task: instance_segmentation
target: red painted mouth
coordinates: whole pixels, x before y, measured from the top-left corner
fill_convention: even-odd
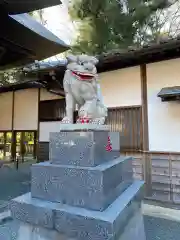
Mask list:
[[[94,77],[95,76],[89,73],[81,73],[73,71],[72,70],[73,75],[77,76],[78,77],[82,80],[92,80]]]

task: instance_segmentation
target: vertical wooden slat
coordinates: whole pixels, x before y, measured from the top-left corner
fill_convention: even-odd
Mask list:
[[[118,116],[117,120],[119,124],[118,126],[118,130],[120,133],[121,129],[121,124],[122,126],[121,122],[122,124],[121,117],[121,111],[118,111]]]
[[[113,131],[115,131],[115,109],[113,109],[112,113],[113,127]]]
[[[142,107],[137,113],[137,119],[138,117],[137,126],[136,124],[137,129],[138,141],[137,146],[141,151],[142,149],[142,143],[141,145],[142,141],[142,137],[141,124],[141,120],[142,122],[141,118],[142,120],[141,115],[142,117],[141,113]]]
[[[138,120],[134,123],[135,127],[134,125],[135,131],[135,136],[137,136],[136,139],[136,149],[138,150],[139,145],[140,147],[139,140],[140,142],[139,136],[140,138],[140,132],[138,131],[139,127],[138,129],[139,125],[138,127],[139,123],[139,110],[138,112],[136,108],[136,111],[134,112],[135,118]]]
[[[137,123],[136,118],[137,120],[137,113],[136,115],[137,110],[135,107],[133,110],[132,108],[131,115],[132,116],[130,116],[132,120],[132,131],[131,135],[132,141],[132,145],[135,149],[136,151],[137,149],[137,144],[138,140],[137,137],[138,139],[136,128]]]
[[[138,116],[137,127],[138,141],[138,145],[139,149],[143,150],[142,149],[142,134],[141,125],[142,117],[141,119],[142,113],[141,115],[142,107],[139,112],[138,110],[138,114],[137,112]]]
[[[123,127],[124,129],[123,122],[123,112],[124,111],[120,110],[120,122],[121,126],[120,135],[120,139],[122,135]],[[122,147],[122,139],[121,139],[120,140],[120,145],[121,143],[120,149],[124,149]]]
[[[139,124],[140,128],[140,149],[143,150],[143,134],[142,121],[142,109],[141,107],[140,113],[141,117],[140,118],[140,126]]]
[[[123,126],[122,133],[122,149],[125,149],[126,147],[126,138],[125,140],[126,134],[126,124],[127,126],[126,119],[126,111],[125,110],[121,110],[122,114],[122,122]]]
[[[115,124],[116,123],[115,131],[118,131],[119,122],[118,121],[118,111],[116,110]]]
[[[136,151],[137,147],[138,148],[137,144],[138,146],[137,128],[136,130],[137,122],[139,121],[132,121],[132,137],[133,141],[132,146],[134,146]],[[131,114],[131,119],[137,119],[137,109],[135,108],[136,109],[132,109]]]
[[[133,130],[133,124],[132,113],[133,109],[132,111],[129,107],[125,112],[126,112],[126,119],[127,123],[126,128],[126,137],[127,135],[126,140],[126,145],[127,147],[129,142],[130,147],[131,149],[134,143],[133,137],[133,133],[132,128]]]
[[[169,163],[169,173],[170,187],[170,201],[173,201],[173,190],[172,175],[172,157],[170,153],[169,155],[169,159],[168,157]]]
[[[114,112],[110,111],[110,115],[108,121],[108,123],[111,127],[111,131],[113,131],[113,113]]]

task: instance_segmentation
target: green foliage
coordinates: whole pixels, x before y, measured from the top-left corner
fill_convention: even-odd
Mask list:
[[[78,35],[72,50],[75,53],[79,53],[100,54],[109,51],[113,49],[123,49],[135,44],[137,45],[141,43],[139,43],[139,36],[142,32],[143,27],[145,26],[153,14],[155,14],[158,10],[163,9],[168,7],[170,3],[166,0],[99,0],[71,0],[69,8],[69,12],[72,20],[76,22],[78,27]]]
[[[4,85],[11,84],[18,82],[24,81],[24,73],[23,73],[21,68],[12,68],[14,69],[10,69],[5,71],[0,72],[0,85]]]

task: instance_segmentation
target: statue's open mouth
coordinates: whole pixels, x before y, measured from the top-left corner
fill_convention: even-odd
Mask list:
[[[74,75],[81,79],[82,80],[92,80],[94,77],[94,75],[90,73],[84,73],[72,71],[73,75]]]

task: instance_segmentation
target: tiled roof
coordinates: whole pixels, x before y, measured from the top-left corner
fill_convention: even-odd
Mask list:
[[[97,56],[99,59],[99,63],[97,67],[99,71],[110,70],[114,67],[119,68],[127,67],[127,66],[153,62],[155,61],[159,61],[173,58],[178,57],[180,57],[180,36],[179,36],[175,39],[166,38],[160,39],[158,43],[151,43],[138,47],[131,46],[126,49],[116,49],[106,53],[100,54],[102,55]],[[42,64],[40,63],[38,67],[33,67],[36,65],[29,65],[29,72],[34,72],[40,71],[44,72],[54,70],[61,71],[61,72],[65,71],[66,61],[55,61],[51,63]]]

